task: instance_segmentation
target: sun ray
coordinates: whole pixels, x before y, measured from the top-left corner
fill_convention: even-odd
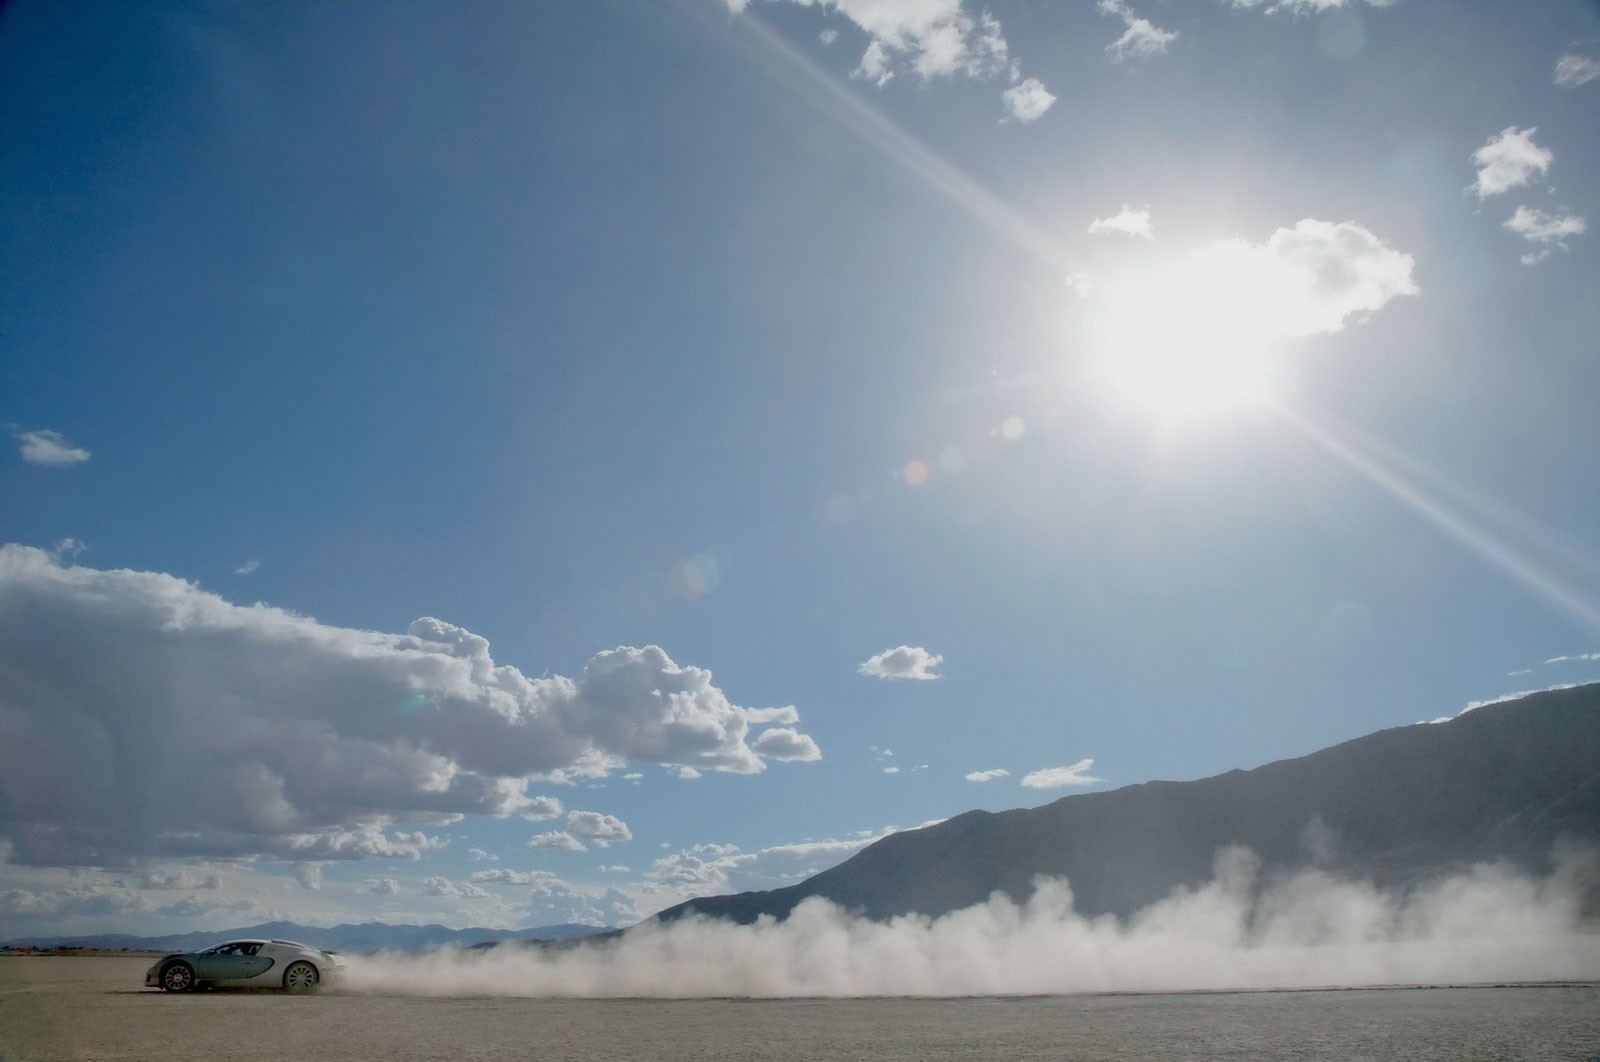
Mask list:
[[[1465,547],[1531,593],[1594,630],[1600,631],[1600,605],[1568,588],[1565,582],[1550,572],[1404,477],[1400,472],[1313,420],[1308,413],[1278,406],[1285,419],[1329,453]]]

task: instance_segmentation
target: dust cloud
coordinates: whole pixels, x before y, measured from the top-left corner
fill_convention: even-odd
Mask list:
[[[857,918],[819,897],[805,901],[782,923],[765,918],[748,927],[699,917],[668,924],[645,923],[620,936],[563,950],[503,946],[485,950],[351,957],[344,990],[369,994],[558,997],[741,997],[972,996],[1600,980],[1600,927],[1582,925],[1585,893],[1594,888],[1597,862],[1593,854],[1564,853],[1550,876],[1539,879],[1504,864],[1489,864],[1400,893],[1316,871],[1263,877],[1257,858],[1244,848],[1219,851],[1213,879],[1198,889],[1180,889],[1126,920],[1076,914],[1068,882],[1040,878],[1031,897],[1021,905],[1003,896],[935,919],[910,914],[883,923]]]

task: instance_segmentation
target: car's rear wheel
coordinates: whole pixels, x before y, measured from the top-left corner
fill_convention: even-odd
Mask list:
[[[306,992],[314,990],[317,986],[319,981],[319,975],[315,966],[308,962],[302,961],[293,962],[284,972],[284,988],[293,992]]]
[[[160,985],[163,990],[169,992],[183,992],[192,990],[195,985],[194,971],[191,966],[183,962],[173,962],[162,969],[160,976]]]

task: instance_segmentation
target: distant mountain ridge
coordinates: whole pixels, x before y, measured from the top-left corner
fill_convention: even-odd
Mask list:
[[[934,917],[984,901],[996,890],[1025,901],[1037,875],[1069,879],[1080,914],[1128,916],[1182,887],[1209,881],[1217,849],[1243,843],[1261,858],[1265,874],[1314,866],[1400,888],[1478,862],[1502,859],[1542,872],[1558,840],[1600,845],[1600,684],[1538,693],[1477,708],[1448,721],[1381,731],[1304,756],[1190,782],[1155,781],[1104,792],[1072,795],[1037,808],[962,814],[933,826],[889,835],[837,866],[795,885],[776,890],[697,898],[659,913],[664,921],[696,913],[749,924],[762,914],[784,919],[801,900],[822,896],[851,911],[878,920],[914,912]]]
[[[445,946],[471,947],[489,942],[547,940],[566,940],[613,932],[609,927],[564,924],[517,930],[501,930],[485,928],[451,929],[441,925],[392,925],[376,922],[320,927],[303,926],[292,922],[279,921],[232,929],[152,936],[101,934],[72,937],[42,937],[20,938],[6,942],[11,948],[81,948],[88,949],[174,952],[198,950],[231,939],[287,939],[321,948],[350,952],[393,951],[424,951]]]

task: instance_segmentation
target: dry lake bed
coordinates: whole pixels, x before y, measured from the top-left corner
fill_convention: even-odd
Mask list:
[[[1247,1060],[1312,1059],[1465,1062],[1473,1060],[1588,1060],[1600,1047],[1600,985],[1567,985],[961,999],[599,1000],[366,996],[325,992],[310,996],[221,991],[174,996],[141,987],[147,957],[0,957],[0,1061],[11,1062],[137,1060],[314,1060],[494,1062],[501,1060],[581,1060],[585,1062],[759,1060],[894,1062],[898,1060]]]

